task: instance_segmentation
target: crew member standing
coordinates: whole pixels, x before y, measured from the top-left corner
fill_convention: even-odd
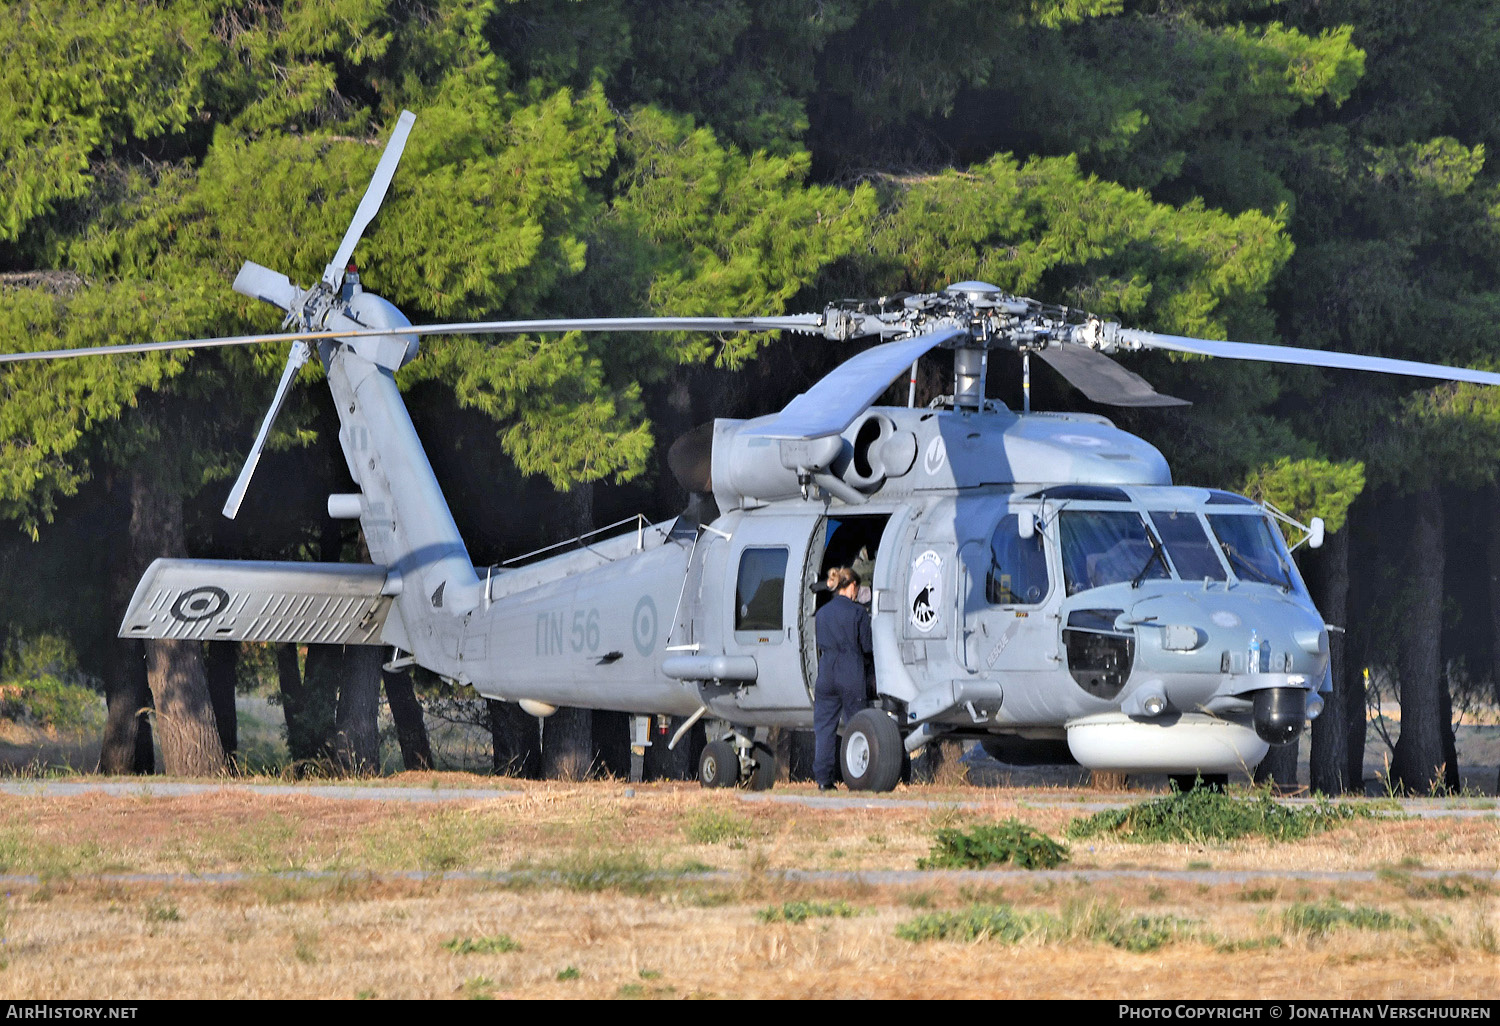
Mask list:
[[[838,777],[838,727],[867,705],[867,659],[872,651],[870,612],[856,601],[860,585],[859,577],[849,567],[830,569],[828,580],[836,595],[816,613],[816,639],[819,663],[814,695],[815,754],[814,775],[820,791],[833,788]]]

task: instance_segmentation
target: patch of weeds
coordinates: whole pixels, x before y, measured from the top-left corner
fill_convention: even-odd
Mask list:
[[[1228,954],[1251,951],[1277,949],[1283,946],[1283,941],[1281,937],[1273,935],[1268,935],[1261,937],[1219,942],[1215,946],[1216,952]]]
[[[735,812],[715,809],[705,809],[698,812],[684,827],[684,834],[689,841],[700,844],[717,844],[732,841],[743,841],[752,835],[753,824],[748,818]]]
[[[905,903],[910,907],[916,909],[927,909],[933,907],[935,900],[935,896],[933,892],[929,891],[917,891],[906,896]]]
[[[772,906],[758,911],[755,916],[763,923],[785,922],[790,923],[801,923],[810,918],[850,918],[861,914],[861,910],[843,900],[828,901],[788,901],[779,906]]]
[[[1466,898],[1471,895],[1489,895],[1493,889],[1487,881],[1477,880],[1467,875],[1453,877],[1445,876],[1434,879],[1418,879],[1398,869],[1384,868],[1379,871],[1380,878],[1401,888],[1407,897],[1418,900],[1430,899],[1451,900]]]
[[[1324,937],[1339,929],[1350,928],[1382,932],[1401,930],[1412,931],[1416,924],[1411,920],[1396,916],[1384,910],[1365,905],[1349,907],[1330,897],[1327,901],[1315,904],[1299,903],[1292,906],[1283,913],[1283,923],[1288,930],[1317,937]]]
[[[495,981],[483,975],[467,978],[461,986],[462,996],[469,1000],[494,1000]]]
[[[1004,890],[998,887],[963,885],[958,890],[958,895],[961,900],[972,905],[999,905],[1007,903]]]
[[[561,981],[571,981],[581,978],[581,973],[579,969],[573,966],[567,966],[556,974],[556,980]]]
[[[1186,864],[1186,868],[1191,871],[1203,871],[1212,869],[1212,862],[1205,860],[1191,860]]]
[[[615,891],[636,896],[641,896],[679,887],[682,875],[701,871],[697,869],[670,868],[648,862],[636,853],[581,850],[570,853],[559,861],[538,865],[519,867],[511,878],[511,887],[552,886],[560,884],[568,889],[585,892]]]
[[[1068,859],[1068,848],[1018,820],[1009,819],[997,824],[980,824],[968,831],[955,828],[946,828],[938,830],[928,856],[917,861],[918,869],[962,869],[983,868],[993,865],[1012,864],[1024,869],[1053,868]]]
[[[377,993],[371,989],[364,989],[366,990],[361,990],[356,993],[356,1000],[375,1000],[377,997]]]
[[[1147,890],[1147,900],[1153,903],[1159,903],[1165,900],[1167,896],[1166,890],[1162,887],[1153,885]]]
[[[314,930],[294,930],[293,936],[295,957],[300,961],[309,965],[318,963],[319,957],[316,946],[320,935]]]
[[[144,910],[144,917],[147,923],[179,922],[182,918],[180,911],[176,905],[164,900],[158,899],[149,902]]]
[[[915,943],[936,940],[970,942],[983,940],[1014,944],[1036,935],[1048,933],[1048,927],[1056,923],[1055,918],[1044,913],[1023,913],[1008,905],[974,905],[964,910],[926,914],[897,925],[895,933],[898,938]]]
[[[1238,895],[1240,900],[1248,902],[1267,902],[1272,901],[1279,897],[1279,888],[1273,887],[1249,888]]]
[[[456,936],[443,943],[442,947],[456,955],[509,953],[522,950],[522,946],[506,933],[493,936],[476,938]]]
[[[616,992],[616,997],[623,999],[635,1000],[654,999],[667,997],[675,993],[675,988],[665,985],[649,986],[645,984],[632,982],[621,985]]]
[[[644,980],[653,980],[660,979],[662,975],[661,971],[653,969],[643,968],[638,971],[638,976]]]
[[[1249,801],[1201,788],[1144,802],[1124,809],[1109,809],[1071,822],[1065,834],[1073,840],[1106,835],[1134,843],[1166,843],[1226,841],[1251,835],[1277,841],[1298,840],[1354,820],[1373,818],[1371,809],[1344,802],[1321,800],[1312,806],[1297,808],[1280,805],[1265,791]]]
[[[1192,938],[1196,933],[1196,925],[1193,921],[1170,915],[1127,915],[1114,908],[1092,903],[1082,908],[1069,908],[1063,919],[1066,936],[1104,943],[1134,953],[1148,953],[1171,943]]]

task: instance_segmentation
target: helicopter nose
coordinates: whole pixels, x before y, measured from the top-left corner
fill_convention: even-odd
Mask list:
[[[1273,745],[1282,745],[1292,742],[1300,733],[1307,714],[1306,698],[1308,693],[1300,688],[1267,688],[1254,693],[1253,704],[1253,724],[1256,734],[1262,739]]]

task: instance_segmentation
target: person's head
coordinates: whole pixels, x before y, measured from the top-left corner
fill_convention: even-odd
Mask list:
[[[835,567],[830,569],[828,577],[828,584],[831,590],[839,594],[843,594],[851,598],[858,593],[860,582],[858,574],[848,567]]]

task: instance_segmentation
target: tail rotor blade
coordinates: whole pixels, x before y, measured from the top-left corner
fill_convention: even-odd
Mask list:
[[[235,518],[248,488],[274,421],[285,401],[286,397],[299,369],[310,358],[311,348],[304,342],[298,341],[293,346],[270,407],[265,417],[245,463],[229,495],[223,510],[223,515],[231,520]]]
[[[285,275],[251,261],[245,261],[232,285],[234,292],[272,304],[285,311],[289,311],[299,291]]]
[[[403,111],[400,117],[361,202],[332,260],[326,267],[322,280],[336,291],[341,287],[348,262],[363,232],[380,208],[401,157],[416,116],[409,111]]]

